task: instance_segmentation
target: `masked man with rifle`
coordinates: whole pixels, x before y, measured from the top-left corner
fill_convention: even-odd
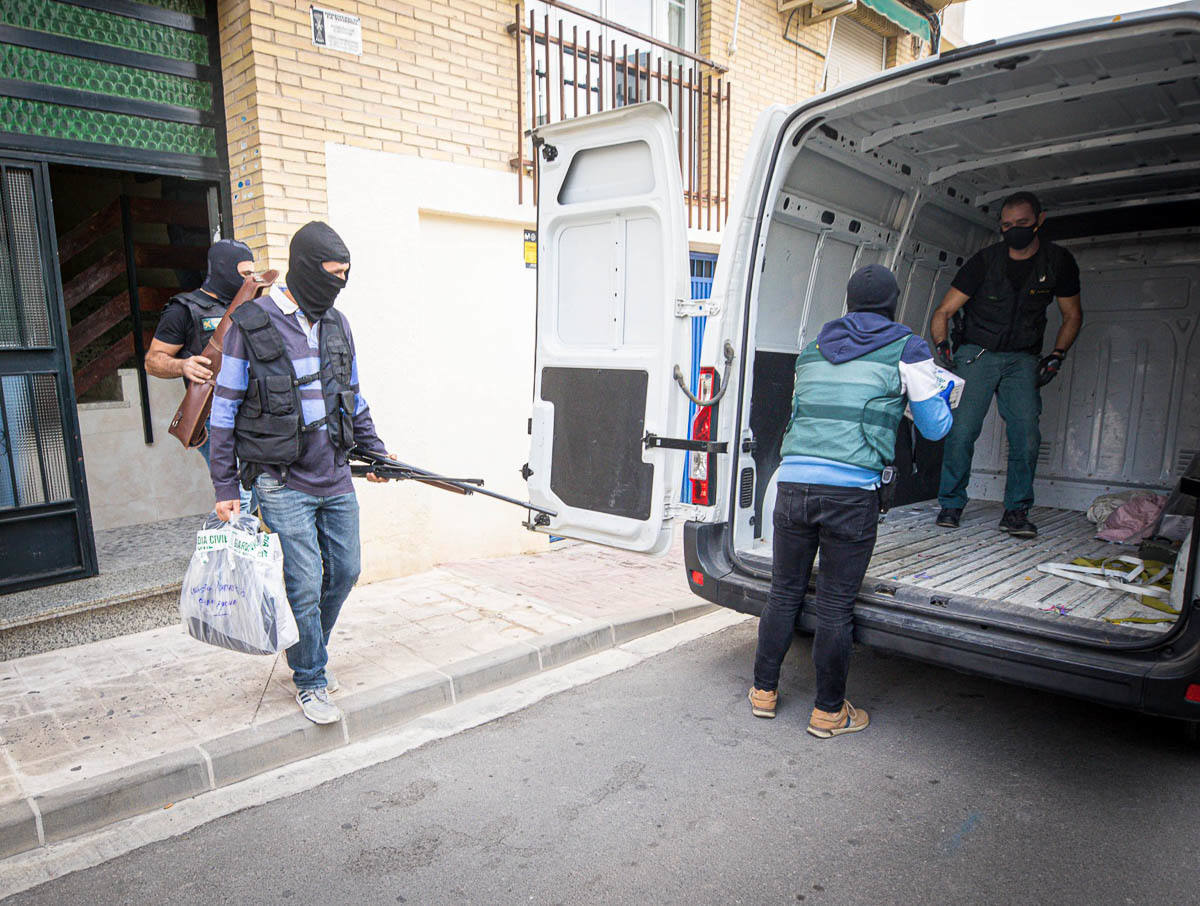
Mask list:
[[[327,224],[313,221],[301,228],[291,240],[286,285],[275,284],[269,294],[245,303],[233,312],[213,401],[211,421],[211,472],[219,516],[227,521],[240,510],[238,486],[255,488],[263,521],[281,540],[286,591],[299,628],[300,641],[286,652],[297,690],[296,699],[306,717],[319,724],[336,723],[343,715],[328,696],[338,685],[327,669],[327,646],[340,610],[360,572],[359,510],[347,457],[354,446],[385,455],[366,402],[359,391],[354,345],[347,319],[332,305],[349,278],[350,254],[340,236]],[[386,481],[368,473],[367,480]]]
[[[212,379],[211,361],[202,354],[208,341],[246,278],[254,272],[253,252],[243,243],[229,238],[213,243],[208,253],[208,270],[202,285],[196,289],[173,296],[164,309],[145,357],[145,367],[148,374],[163,379],[182,378],[186,387],[187,382],[203,383]],[[208,464],[210,447],[207,439],[197,449]],[[241,494],[242,508],[250,508],[249,492]]]

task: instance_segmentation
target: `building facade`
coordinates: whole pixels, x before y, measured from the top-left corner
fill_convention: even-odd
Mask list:
[[[529,130],[540,124],[646,100],[662,100],[675,118],[693,249],[699,254],[716,252],[742,158],[759,112],[929,54],[931,22],[898,0],[580,0],[568,6],[553,0],[330,0],[327,9],[299,0],[12,0],[0,6],[0,159],[7,269],[0,267],[0,379],[6,455],[0,463],[0,547],[8,569],[0,591],[95,573],[94,532],[202,512],[212,506],[202,461],[165,434],[177,388],[147,377],[138,365],[165,299],[200,282],[205,245],[218,233],[249,243],[261,269],[286,270],[288,238],[309,219],[327,220],[345,237],[353,256],[350,281],[339,302],[354,328],[364,388],[381,435],[402,458],[447,474],[479,476],[498,490],[522,496],[533,357],[536,270],[526,256],[526,232],[536,229],[536,174]],[[415,486],[362,487],[366,578],[378,579],[461,558],[538,549],[547,541],[522,529],[518,510]]]

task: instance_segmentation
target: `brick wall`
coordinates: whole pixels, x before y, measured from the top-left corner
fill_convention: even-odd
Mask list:
[[[328,7],[362,17],[363,55],[357,56],[318,49],[310,42],[308,0],[220,0],[219,11],[235,235],[252,246],[263,265],[285,269],[288,238],[305,221],[328,216],[325,161],[326,142],[507,171],[515,151],[517,91],[514,44],[505,27],[514,20],[514,5],[503,0],[328,0]],[[830,27],[829,21],[789,32],[800,45],[783,39],[787,15],[777,12],[776,0],[742,0],[736,51],[730,55],[736,0],[700,0],[700,54],[728,67],[733,100],[729,162],[734,184],[757,116],[768,104],[796,102],[819,91]],[[891,37],[888,43],[889,65],[913,59],[913,40],[880,17],[865,11],[852,16]]]
[[[504,28],[513,20],[513,5],[505,0],[329,0],[326,7],[362,17],[363,55],[357,56],[315,48],[310,41],[308,0],[220,0],[219,11],[235,233],[272,266],[284,270],[289,236],[306,221],[327,216],[325,142],[506,170],[515,151],[516,80],[513,41]]]
[[[814,94],[822,72],[823,60],[815,54],[784,40],[783,32],[787,17],[777,11],[777,0],[743,0],[738,24],[735,54],[728,53],[732,38],[736,0],[700,0],[700,54],[729,69],[726,78],[731,86],[733,107],[730,139],[732,178],[734,185],[756,120],[764,108],[775,103],[792,103]],[[792,30],[797,40],[823,53],[828,41],[829,23],[825,22],[806,28]]]

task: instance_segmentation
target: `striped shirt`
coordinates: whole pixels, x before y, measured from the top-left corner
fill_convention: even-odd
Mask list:
[[[210,472],[217,501],[238,499],[237,461],[234,438],[236,417],[250,381],[250,368],[244,335],[240,328],[230,329],[224,340],[224,350],[213,399],[210,429]],[[276,284],[267,296],[247,303],[261,305],[282,338],[296,377],[311,375],[320,371],[319,344],[320,322],[311,324],[295,303],[284,294],[286,287]],[[300,458],[288,469],[286,487],[314,496],[325,497],[348,493],[353,490],[349,466],[337,466],[326,428],[302,434]],[[358,392],[353,420],[356,443],[368,449],[384,453],[387,449],[378,437],[365,398]],[[326,415],[320,378],[299,388],[304,424],[316,422]],[[336,310],[352,352],[352,383],[358,384],[358,370],[353,338],[346,317]],[[266,467],[266,475],[282,480],[279,469]]]

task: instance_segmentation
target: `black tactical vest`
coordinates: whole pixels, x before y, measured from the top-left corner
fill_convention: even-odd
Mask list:
[[[235,420],[235,444],[243,485],[248,488],[265,466],[277,468],[286,480],[288,469],[300,456],[304,436],[325,426],[333,448],[336,466],[346,465],[348,452],[354,445],[353,419],[358,387],[352,383],[352,353],[336,309],[330,309],[320,321],[319,344],[320,371],[297,377],[283,338],[259,299],[238,307],[230,318],[244,333],[249,361],[249,379],[246,393]],[[305,424],[299,387],[321,379],[326,415],[314,422]]]
[[[199,289],[195,289],[188,292],[177,294],[169,301],[180,303],[190,314],[194,328],[190,343],[182,347],[175,357],[184,358],[202,354],[205,346],[225,313],[227,306],[218,299],[208,295]]]
[[[1007,275],[1008,249],[1002,242],[984,249],[985,277],[981,286],[964,306],[962,328],[956,339],[958,343],[975,344],[994,351],[1018,351],[1040,355],[1047,323],[1046,310],[1055,296],[1056,278],[1065,251],[1052,243],[1042,241],[1029,274],[1019,291],[1014,288]]]

